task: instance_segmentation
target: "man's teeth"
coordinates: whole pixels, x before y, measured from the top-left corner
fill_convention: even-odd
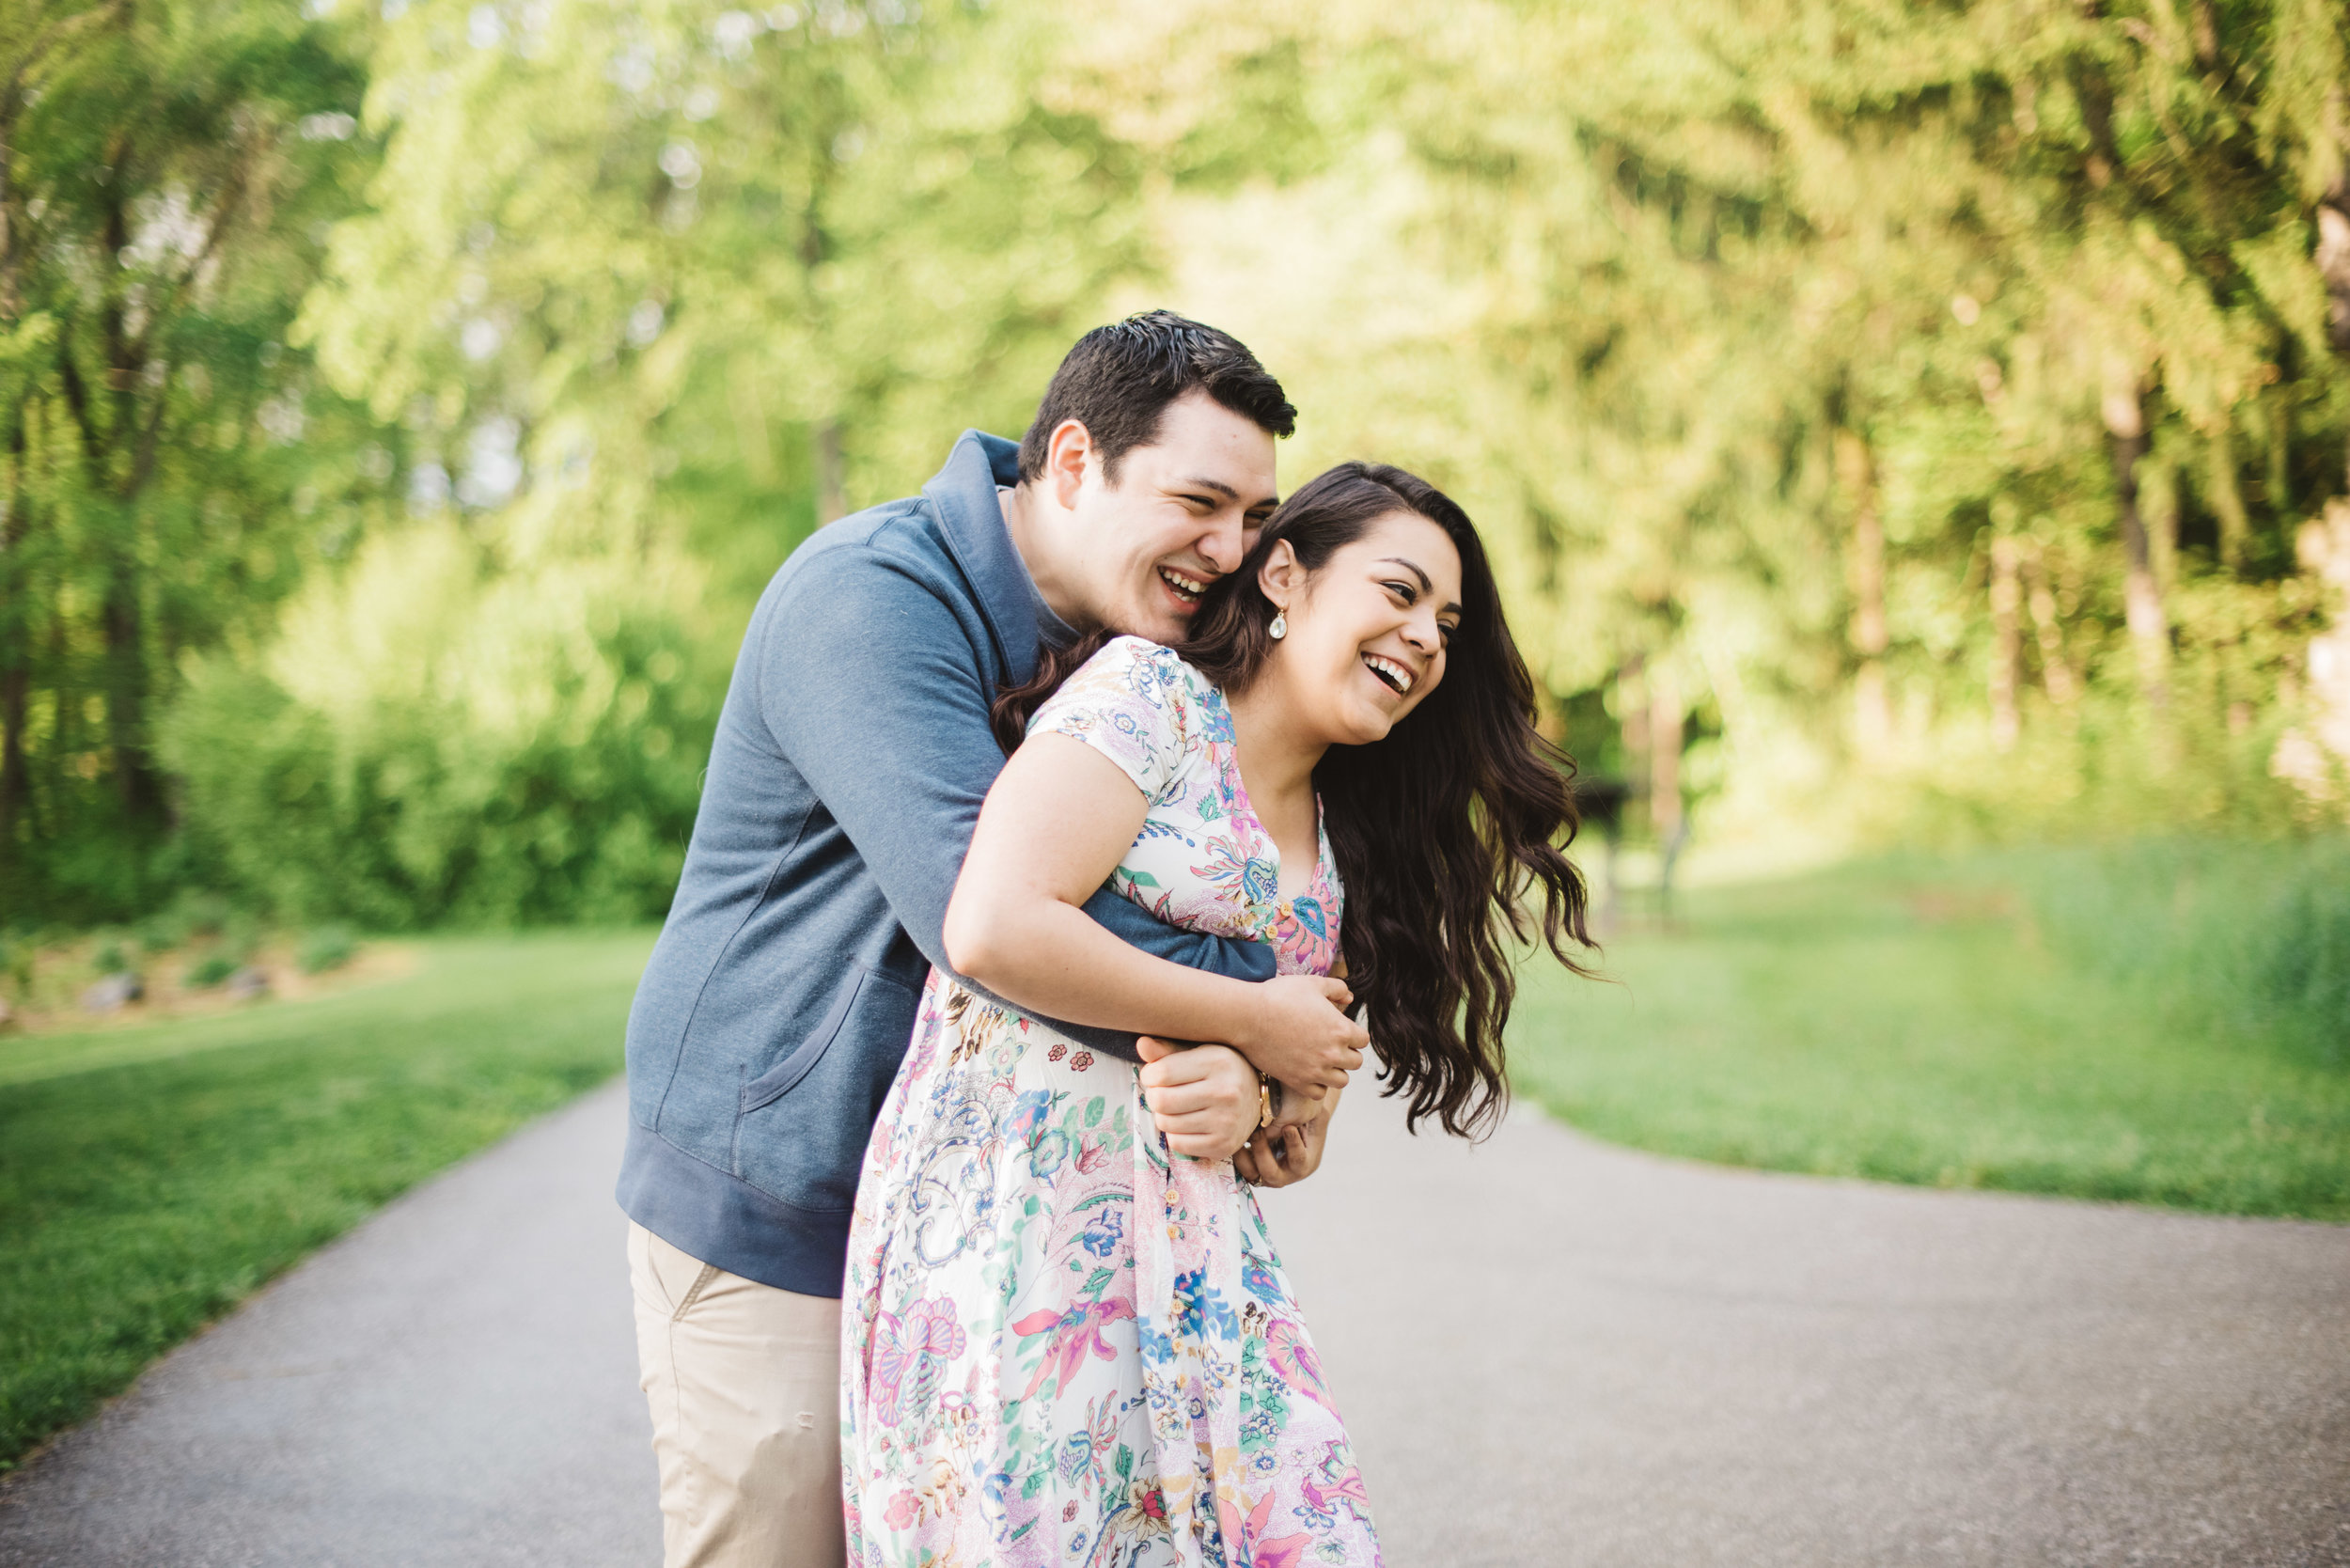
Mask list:
[[[1197,600],[1204,591],[1206,585],[1204,581],[1162,567],[1157,569],[1160,576],[1180,595],[1188,600]]]
[[[1388,684],[1401,695],[1408,694],[1415,679],[1411,671],[1395,661],[1374,654],[1365,654],[1363,660],[1375,675]]]

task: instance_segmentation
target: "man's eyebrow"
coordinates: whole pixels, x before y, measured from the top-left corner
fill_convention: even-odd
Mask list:
[[[1235,502],[1240,499],[1239,494],[1233,487],[1219,480],[1203,477],[1193,477],[1178,481],[1178,487],[1190,486],[1212,490]]]
[[[1423,593],[1433,591],[1433,581],[1422,568],[1408,558],[1397,557],[1381,557],[1382,562],[1393,563],[1406,568],[1418,578]],[[1456,602],[1446,604],[1441,613],[1462,614],[1462,606]]]

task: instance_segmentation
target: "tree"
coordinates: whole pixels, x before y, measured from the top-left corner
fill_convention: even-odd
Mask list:
[[[336,228],[328,277],[308,300],[297,334],[337,385],[408,432],[411,523],[375,538],[343,578],[316,580],[290,608],[274,641],[205,668],[176,732],[197,816],[244,883],[283,907],[376,920],[642,918],[665,908],[692,819],[717,696],[756,594],[798,539],[844,508],[914,492],[968,424],[1017,431],[1067,344],[1096,321],[1109,282],[1142,268],[1136,167],[1121,143],[1056,90],[1057,13],[838,2],[749,12],[705,0],[482,5],[443,1],[402,9],[375,49],[366,123],[385,148],[364,211]],[[252,841],[265,820],[319,845],[319,864],[296,877]],[[215,740],[248,729],[273,738],[257,753],[222,756]]]
[[[293,441],[340,411],[311,404],[303,365],[280,339],[319,258],[309,227],[342,209],[359,82],[341,33],[286,14],[146,0],[94,5],[15,4],[0,24],[0,899],[12,914],[120,913],[139,892],[172,808],[153,751],[152,722],[182,654],[258,624],[321,541],[320,524],[368,491],[350,446],[321,468]]]
[[[1485,515],[1519,542],[1519,619],[1546,626],[1545,675],[1570,705],[1619,664],[1680,645],[1694,704],[1714,707],[1760,800],[1818,788],[1836,764],[1831,717],[1859,711],[1858,738],[1892,725],[1879,682],[1903,692],[1902,765],[1930,786],[1993,797],[2009,785],[1976,760],[1982,743],[2012,734],[2053,750],[2020,773],[2062,784],[2141,776],[2124,737],[2184,725],[2208,739],[2188,792],[2220,767],[2256,792],[2265,761],[2229,736],[2274,731],[2294,706],[2289,665],[2313,628],[2317,587],[2292,557],[2300,522],[2340,490],[2350,387],[2327,341],[2328,201],[2339,181],[2344,13],[2314,3],[2055,8],[2026,0],[1922,9],[1888,0],[1681,1],[1641,8],[1455,7],[1446,25],[1386,7],[1312,8],[1324,58],[1355,90],[1332,117],[1360,145],[1399,144],[1423,199],[1393,231],[1448,285],[1443,375],[1479,386],[1455,462]],[[2050,711],[2024,699],[2033,661]]]

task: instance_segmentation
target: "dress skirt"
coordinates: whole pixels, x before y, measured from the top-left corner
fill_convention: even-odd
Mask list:
[[[978,997],[934,971],[907,1057],[881,1111],[862,1173],[844,1283],[842,1437],[849,1560],[858,1568],[1275,1568],[1380,1562],[1362,1482],[1310,1339],[1250,1187],[1225,1163],[1172,1154],[1152,1124],[1132,1063],[1093,1054],[1026,1015]]]

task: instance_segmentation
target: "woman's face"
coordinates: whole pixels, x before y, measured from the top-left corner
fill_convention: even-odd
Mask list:
[[[1434,690],[1445,673],[1446,644],[1462,619],[1460,554],[1440,526],[1415,513],[1400,510],[1377,520],[1355,541],[1335,552],[1318,572],[1307,574],[1286,548],[1277,548],[1260,578],[1265,593],[1287,615],[1287,635],[1275,646],[1268,670],[1283,684],[1302,718],[1329,745],[1363,745],[1378,741]]]

